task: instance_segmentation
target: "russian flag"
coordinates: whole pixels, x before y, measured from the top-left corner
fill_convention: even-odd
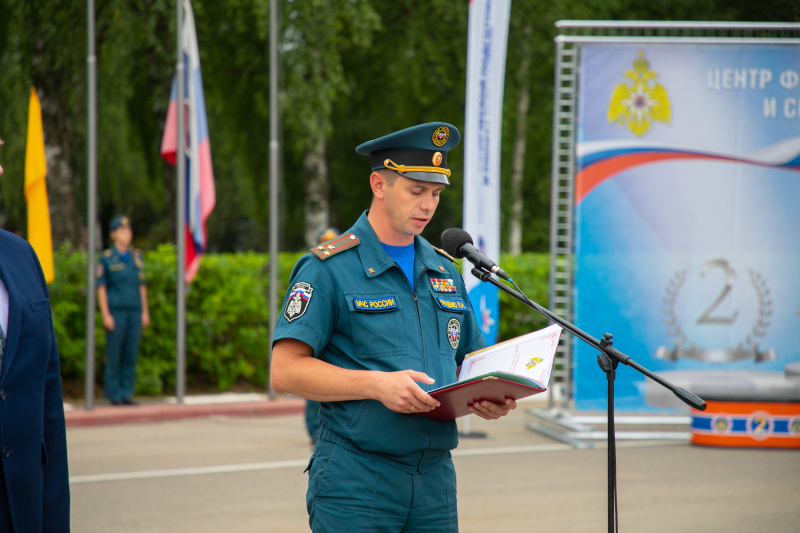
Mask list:
[[[199,57],[199,52],[193,14],[190,2],[184,1],[184,20],[182,30],[182,56],[184,64],[184,77],[185,97],[184,106],[185,134],[185,150],[186,210],[184,222],[186,235],[185,280],[187,284],[193,280],[198,270],[201,257],[207,246],[206,220],[215,207],[215,190],[209,137]],[[173,80],[169,108],[161,148],[161,156],[172,165],[176,164],[177,148],[177,75]]]

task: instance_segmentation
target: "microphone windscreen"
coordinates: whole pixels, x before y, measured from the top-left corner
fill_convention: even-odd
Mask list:
[[[463,258],[464,256],[460,252],[460,247],[466,243],[473,244],[473,241],[471,237],[467,232],[460,228],[451,228],[443,231],[441,238],[442,248],[449,254],[457,258]]]

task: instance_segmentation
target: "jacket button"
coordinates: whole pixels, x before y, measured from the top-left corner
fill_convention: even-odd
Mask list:
[[[5,389],[1,389],[3,390],[0,390],[0,401],[4,401],[7,397],[7,393],[6,393]]]
[[[4,447],[2,451],[2,454],[4,458],[9,458],[12,453],[12,450],[8,447]]]

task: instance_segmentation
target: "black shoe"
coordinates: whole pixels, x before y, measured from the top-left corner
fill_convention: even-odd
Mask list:
[[[125,405],[123,400],[111,400],[110,402],[112,406],[120,406]]]
[[[121,404],[124,405],[130,406],[134,406],[138,405],[138,403],[129,398],[126,398],[121,400]]]

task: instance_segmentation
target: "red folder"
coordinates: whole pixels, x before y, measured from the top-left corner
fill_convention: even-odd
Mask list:
[[[503,372],[494,372],[487,374],[481,375],[467,381],[459,382],[431,391],[430,395],[439,401],[441,405],[431,411],[418,414],[438,420],[450,420],[470,414],[469,408],[473,403],[484,400],[502,404],[509,398],[516,400],[534,395],[545,391],[546,387],[535,381],[516,375]]]

